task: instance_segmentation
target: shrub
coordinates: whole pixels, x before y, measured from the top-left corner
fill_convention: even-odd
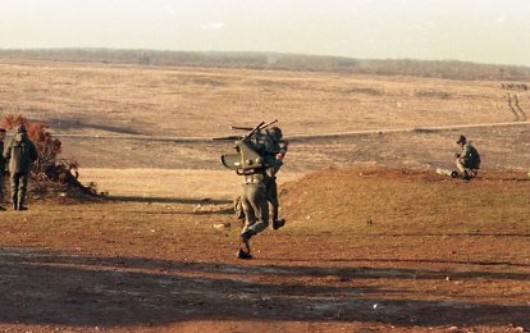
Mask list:
[[[31,174],[32,179],[36,183],[34,187],[39,196],[55,193],[66,193],[72,195],[76,195],[80,194],[94,196],[98,195],[94,183],[86,187],[78,181],[79,172],[78,174],[79,165],[77,161],[73,161],[66,159],[62,159],[58,157],[62,150],[62,142],[53,136],[48,130],[48,126],[42,123],[29,121],[25,116],[9,114],[0,120],[0,125],[7,130],[12,130],[20,125],[24,125],[27,129],[28,135],[30,139],[36,146],[38,153],[38,157],[33,166]]]

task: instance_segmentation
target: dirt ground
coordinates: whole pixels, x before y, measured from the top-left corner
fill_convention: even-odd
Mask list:
[[[255,260],[240,261],[235,258],[239,222],[233,219],[230,201],[130,197],[108,202],[76,205],[32,203],[30,211],[20,213],[8,211],[1,214],[0,285],[0,330],[16,332],[78,331],[157,332],[163,331],[222,332],[338,332],[522,332],[530,327],[530,260],[528,213],[529,181],[524,173],[488,173],[475,181],[454,180],[427,172],[370,168],[349,170],[333,169],[314,173],[283,186],[282,201],[288,224],[284,229],[267,231],[253,240]]]

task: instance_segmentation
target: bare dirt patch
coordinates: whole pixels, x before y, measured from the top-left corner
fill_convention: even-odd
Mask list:
[[[530,231],[527,221],[528,180],[521,174],[487,174],[482,180],[467,182],[415,171],[370,169],[320,171],[286,185],[282,201],[289,225],[278,231],[269,230],[254,239],[256,260],[241,262],[235,259],[238,225],[231,215],[230,202],[212,199],[208,202],[188,199],[131,201],[67,206],[34,204],[26,213],[5,212],[0,216],[2,225],[0,260],[1,281],[0,329],[41,331],[58,330],[89,331],[198,331],[313,331],[430,331],[439,332],[473,331],[517,332],[530,324],[530,269],[528,246]],[[212,226],[219,223],[230,223],[230,228],[219,230]],[[197,205],[208,205],[209,209],[197,210]]]

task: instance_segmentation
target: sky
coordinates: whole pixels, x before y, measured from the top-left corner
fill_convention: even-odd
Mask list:
[[[232,51],[273,52],[340,56],[362,59],[392,59],[455,60],[497,64],[530,66],[530,0],[0,0],[0,48],[50,48],[87,47],[125,49],[146,49],[188,51]]]

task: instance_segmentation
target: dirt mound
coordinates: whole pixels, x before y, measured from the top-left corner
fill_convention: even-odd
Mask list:
[[[466,181],[437,174],[433,171],[375,168],[364,168],[343,170],[330,169],[312,173],[293,183],[286,184],[281,192],[282,209],[287,218],[293,221],[320,222],[327,221],[339,225],[343,222],[363,225],[390,220],[406,222],[411,219],[425,218],[438,211],[445,211],[451,207],[461,207],[463,202],[469,202],[471,195],[478,202],[492,202],[496,194],[506,186],[515,185],[524,182],[529,182],[530,178],[523,172],[509,171],[493,171],[483,172],[477,179]]]
[[[32,200],[36,200],[53,201],[57,203],[70,204],[74,204],[86,202],[100,201],[105,199],[105,194],[97,192],[96,184],[92,183],[85,185],[81,183],[74,177],[70,177],[64,182],[60,182],[51,180],[33,179],[30,185],[30,189],[29,194]]]

